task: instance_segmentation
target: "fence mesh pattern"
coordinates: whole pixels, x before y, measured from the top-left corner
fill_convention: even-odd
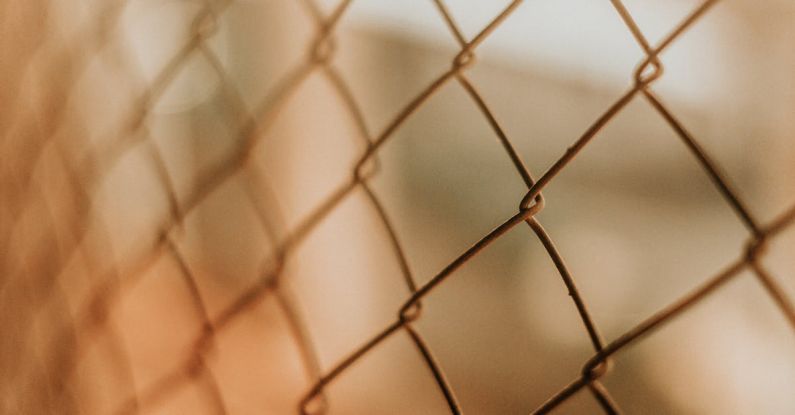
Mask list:
[[[594,350],[568,385],[527,412],[548,413],[581,391],[593,396],[605,413],[621,413],[620,406],[600,380],[627,349],[708,297],[720,294],[719,287],[749,270],[794,329],[795,307],[762,262],[767,244],[795,222],[795,207],[767,220],[755,217],[713,160],[654,90],[655,81],[664,76],[663,52],[708,14],[717,1],[703,1],[655,45],[650,43],[621,0],[610,1],[627,32],[646,54],[633,73],[627,75],[630,87],[586,129],[544,173],[534,178],[525,166],[508,135],[466,71],[477,63],[477,50],[519,8],[533,5],[513,0],[473,37],[467,38],[442,0],[432,2],[460,50],[447,69],[410,101],[377,134],[370,133],[360,107],[335,64],[335,34],[355,0],[342,0],[327,12],[309,0],[302,3],[315,34],[302,63],[285,75],[256,106],[249,105],[230,80],[223,63],[209,44],[232,0],[206,0],[192,20],[190,35],[151,82],[146,83],[117,56],[104,58],[133,86],[126,99],[126,115],[110,123],[110,140],[98,143],[80,134],[62,134],[67,129],[80,132],[83,116],[70,108],[74,90],[101,49],[111,42],[124,2],[105,2],[87,12],[90,24],[55,42],[45,20],[40,19],[49,6],[47,2],[30,2],[24,11],[5,3],[3,20],[20,22],[17,27],[9,23],[7,33],[34,33],[3,39],[6,58],[14,54],[17,64],[4,69],[2,128],[3,140],[2,294],[5,302],[14,297],[3,318],[2,362],[5,391],[27,388],[27,393],[4,393],[3,413],[46,411],[66,413],[79,406],[79,398],[69,385],[76,367],[89,351],[82,340],[103,332],[110,340],[115,372],[131,373],[120,331],[109,318],[129,290],[148,276],[147,270],[164,257],[175,263],[199,327],[188,351],[172,358],[180,361],[176,370],[149,384],[129,389],[129,396],[113,396],[113,413],[138,413],[165,403],[190,384],[200,389],[202,405],[218,413],[229,413],[223,390],[207,361],[216,358],[215,345],[231,324],[267,296],[275,300],[300,352],[306,377],[312,382],[295,409],[302,414],[334,413],[334,401],[326,396],[327,387],[347,374],[351,367],[394,336],[408,336],[452,414],[464,412],[430,345],[416,327],[427,294],[440,288],[473,258],[513,228],[526,223],[544,247],[568,292]],[[700,285],[614,339],[604,340],[562,255],[536,216],[545,207],[543,192],[631,101],[644,100],[674,131],[748,231],[747,246],[736,259]],[[518,210],[421,285],[414,280],[400,237],[370,179],[378,174],[378,154],[412,115],[422,110],[429,98],[442,88],[462,88],[486,120],[528,191],[516,199]],[[406,290],[404,303],[395,313],[394,322],[368,337],[330,368],[320,365],[312,335],[293,299],[302,293],[291,293],[283,283],[285,264],[298,246],[355,191],[364,194],[402,272]],[[279,218],[277,196],[251,156],[288,101],[310,76],[320,76],[328,83],[356,124],[361,151],[348,179],[297,224],[289,227]],[[256,186],[248,189],[250,201],[274,247],[265,253],[257,282],[220,312],[209,311],[190,262],[179,246],[183,220],[220,187],[242,175],[254,178]],[[235,132],[234,151],[220,161],[199,170],[188,191],[177,191],[168,162],[151,136],[149,113],[191,59],[203,59],[214,71]],[[85,242],[89,228],[103,230],[95,222],[97,192],[108,173],[132,150],[141,148],[168,204],[146,249],[118,265],[113,260],[86,266],[91,277],[88,299],[73,316],[63,298],[64,274],[81,257],[90,262],[87,251],[104,249],[102,242]],[[33,321],[48,301],[63,310],[54,351],[41,358],[30,385],[19,385],[20,358],[14,353],[38,335]],[[26,92],[36,84],[24,82],[24,65],[39,60],[45,63],[40,96]],[[58,165],[60,192],[41,186],[41,165]]]

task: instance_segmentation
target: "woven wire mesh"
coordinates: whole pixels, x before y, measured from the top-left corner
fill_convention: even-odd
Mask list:
[[[65,41],[48,38],[47,22],[38,16],[49,7],[47,2],[28,2],[23,11],[3,17],[7,22],[21,15],[19,32],[32,32],[34,36],[5,39],[4,48],[22,62],[43,61],[41,97],[25,99],[24,63],[4,68],[4,84],[19,86],[3,90],[3,101],[14,109],[2,112],[3,150],[3,191],[2,287],[4,298],[17,298],[7,306],[2,347],[4,373],[18,373],[19,360],[14,355],[38,335],[32,323],[47,303],[55,303],[58,348],[42,358],[24,394],[4,402],[3,412],[72,412],[79,406],[79,395],[68,385],[75,368],[90,350],[79,340],[103,333],[110,341],[112,370],[133,380],[124,341],[109,316],[158,261],[169,258],[181,277],[198,330],[176,369],[151,383],[111,397],[113,413],[136,413],[164,404],[190,384],[200,389],[201,404],[217,413],[229,412],[222,388],[207,361],[216,358],[215,345],[233,322],[248,314],[265,296],[274,298],[292,335],[311,385],[295,407],[304,414],[333,412],[334,402],[324,394],[329,386],[347,374],[352,366],[395,336],[407,336],[421,357],[451,413],[463,413],[453,388],[415,322],[422,318],[422,305],[431,290],[442,289],[455,272],[513,228],[526,224],[543,245],[569,293],[594,350],[572,382],[530,412],[548,413],[583,389],[593,396],[605,413],[620,413],[619,404],[600,380],[625,350],[710,296],[743,271],[751,271],[790,324],[795,328],[795,307],[762,262],[768,243],[795,222],[795,207],[767,221],[755,217],[710,156],[654,91],[654,82],[664,76],[662,53],[686,34],[717,2],[704,0],[655,45],[650,43],[620,0],[610,0],[614,10],[646,56],[629,76],[630,86],[537,178],[530,174],[510,138],[466,71],[477,63],[477,50],[520,7],[533,7],[513,0],[473,37],[467,39],[442,0],[432,1],[460,50],[447,69],[411,100],[376,134],[371,134],[359,104],[335,64],[335,34],[354,1],[342,0],[326,13],[311,0],[302,3],[316,35],[306,47],[306,58],[271,88],[263,99],[251,106],[230,80],[223,63],[209,43],[232,0],[205,2],[192,19],[188,37],[150,83],[130,69],[120,57],[107,53],[102,59],[132,85],[121,117],[111,123],[107,140],[98,142],[80,134],[62,134],[88,128],[80,123],[87,116],[70,108],[75,88],[101,49],[112,40],[124,2],[107,2],[89,12],[89,27],[80,27]],[[612,120],[634,100],[645,100],[679,137],[749,233],[745,251],[713,277],[616,338],[604,340],[563,257],[536,216],[545,206],[542,192]],[[421,285],[415,280],[397,230],[370,180],[379,173],[378,155],[412,115],[422,110],[429,98],[443,88],[462,88],[488,123],[528,191],[516,200],[519,210]],[[358,191],[364,194],[402,273],[407,296],[392,321],[330,367],[321,367],[311,333],[294,301],[301,293],[293,293],[283,284],[285,265],[294,252],[345,200]],[[289,225],[279,212],[277,196],[252,155],[287,102],[312,75],[327,81],[356,125],[360,154],[350,169],[349,179],[314,207],[297,224]],[[218,189],[243,175],[257,184],[245,190],[272,247],[265,255],[257,281],[221,311],[210,312],[189,258],[180,251],[183,221]],[[175,190],[173,171],[151,133],[149,114],[186,65],[197,57],[208,63],[217,78],[234,132],[234,149],[218,161],[198,171],[187,190]],[[142,149],[168,206],[159,218],[146,248],[122,260],[110,259],[91,264],[92,250],[103,249],[111,231],[95,224],[97,191],[108,174],[133,149]],[[64,275],[77,260],[85,261],[88,293],[71,318],[64,290]],[[41,183],[40,165],[56,165],[59,192]],[[19,377],[7,376],[2,386],[7,391],[16,390]],[[88,239],[89,229],[100,229]]]

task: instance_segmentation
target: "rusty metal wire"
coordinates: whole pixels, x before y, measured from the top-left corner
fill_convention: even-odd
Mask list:
[[[334,407],[325,394],[326,388],[388,339],[403,332],[414,345],[453,415],[464,412],[430,347],[414,324],[422,317],[422,303],[431,291],[439,288],[461,268],[515,226],[525,222],[546,251],[570,295],[595,352],[572,382],[530,412],[536,414],[547,413],[585,388],[608,415],[622,412],[601,381],[621,352],[679,316],[745,270],[751,271],[795,330],[795,307],[762,262],[767,244],[795,221],[795,207],[767,222],[755,217],[713,160],[655,92],[652,85],[664,75],[661,54],[707,13],[717,0],[702,1],[656,45],[651,45],[621,0],[609,1],[645,55],[632,76],[630,88],[597,118],[544,173],[534,180],[495,114],[466,73],[476,62],[476,51],[523,2],[513,0],[470,40],[464,35],[443,0],[432,1],[460,49],[448,68],[408,103],[375,135],[370,132],[360,107],[334,63],[336,49],[335,32],[354,1],[342,0],[327,15],[311,0],[302,1],[316,33],[303,62],[289,72],[261,101],[250,109],[208,43],[231,0],[207,1],[193,21],[191,36],[141,95],[131,99],[135,104],[106,149],[84,142],[76,146],[88,150],[78,155],[63,149],[71,144],[58,134],[66,115],[71,88],[107,36],[97,35],[113,29],[123,2],[112,2],[93,19],[97,27],[87,28],[77,40],[85,45],[78,56],[69,55],[68,45],[55,45],[53,55],[68,65],[68,77],[52,100],[47,123],[12,124],[6,116],[3,121],[4,146],[12,147],[10,136],[30,137],[29,154],[20,155],[20,168],[4,170],[4,224],[13,223],[45,191],[36,187],[32,177],[47,148],[53,146],[69,172],[72,189],[79,206],[66,240],[43,270],[35,267],[56,249],[42,249],[40,256],[19,264],[8,254],[3,254],[0,285],[3,295],[27,295],[34,299],[23,314],[34,316],[45,299],[64,297],[58,276],[79,256],[90,258],[82,242],[93,205],[92,195],[101,180],[132,147],[144,146],[169,204],[169,214],[163,218],[148,250],[125,269],[94,265],[97,276],[89,301],[57,337],[65,344],[75,343],[76,333],[86,330],[109,333],[119,369],[133,383],[125,348],[107,314],[159,259],[168,258],[176,263],[201,329],[196,335],[191,352],[174,371],[120,400],[114,413],[136,413],[162,404],[190,384],[200,387],[207,404],[217,413],[228,413],[224,395],[207,361],[214,359],[215,342],[232,323],[269,295],[275,299],[291,332],[312,385],[297,406],[301,414],[322,414]],[[616,338],[605,342],[563,257],[536,216],[545,208],[542,192],[626,106],[641,95],[679,137],[747,229],[749,234],[745,252],[713,277]],[[518,201],[518,211],[475,243],[422,285],[416,282],[396,229],[370,181],[378,172],[378,153],[413,114],[421,110],[430,97],[445,87],[462,87],[487,122],[528,190]],[[347,197],[362,191],[388,242],[405,281],[406,296],[393,321],[327,369],[320,366],[309,330],[289,288],[283,284],[285,264],[298,247]],[[329,83],[356,125],[361,153],[351,172],[351,177],[314,208],[299,224],[288,229],[269,181],[250,157],[287,102],[312,75],[319,75]],[[257,194],[247,193],[269,239],[276,242],[276,249],[262,262],[259,280],[227,307],[214,315],[207,309],[189,260],[179,251],[179,229],[186,216],[218,189],[237,175],[245,175],[256,184]],[[220,81],[224,102],[233,114],[237,147],[232,154],[201,172],[186,196],[178,197],[161,151],[148,135],[147,116],[190,58],[198,56],[210,64]],[[67,381],[86,350],[69,346],[46,363],[56,368],[47,378],[51,402],[65,403],[69,398]],[[13,228],[3,235],[2,251],[10,253],[15,233]],[[36,277],[24,282],[23,274]],[[130,71],[129,78],[141,78]]]

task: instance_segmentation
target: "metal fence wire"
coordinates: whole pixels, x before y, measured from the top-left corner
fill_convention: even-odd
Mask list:
[[[313,381],[295,410],[305,415],[334,412],[334,402],[325,395],[328,386],[346,375],[352,366],[395,336],[408,336],[424,362],[452,414],[465,412],[430,347],[414,324],[422,317],[423,302],[431,291],[442,288],[457,271],[516,226],[526,224],[543,245],[567,289],[593,347],[593,355],[560,391],[527,412],[547,414],[579,392],[591,394],[606,414],[622,413],[601,379],[626,350],[712,295],[741,272],[750,270],[794,329],[794,305],[762,262],[767,244],[795,222],[795,206],[768,221],[754,216],[715,163],[654,90],[654,83],[665,75],[661,54],[703,18],[718,1],[702,1],[656,45],[651,44],[620,0],[609,0],[628,31],[646,55],[629,77],[630,85],[537,179],[527,170],[511,140],[466,71],[477,63],[477,50],[523,3],[513,0],[473,37],[467,39],[442,0],[432,1],[460,50],[446,70],[402,108],[376,135],[369,132],[359,105],[335,65],[335,34],[354,0],[342,0],[327,14],[311,0],[302,2],[315,30],[314,41],[306,46],[306,59],[280,80],[256,106],[249,106],[230,80],[221,61],[208,43],[232,0],[206,0],[191,24],[191,35],[151,83],[131,93],[129,112],[114,128],[109,145],[99,145],[79,134],[60,134],[67,121],[73,131],[82,128],[69,107],[74,88],[99,50],[110,40],[125,2],[103,2],[101,10],[91,10],[91,25],[48,49],[44,56],[34,52],[50,40],[46,23],[35,19],[48,8],[48,2],[30,2],[31,13],[20,20],[22,28],[11,25],[7,32],[26,30],[34,35],[2,40],[6,56],[19,49],[14,65],[4,68],[3,109],[0,119],[3,136],[2,292],[4,305],[2,352],[4,413],[37,410],[68,413],[80,405],[69,385],[69,378],[89,350],[78,339],[105,333],[113,344],[117,372],[130,373],[122,339],[108,315],[123,301],[126,292],[146,276],[146,270],[165,256],[176,262],[201,329],[177,370],[125,396],[113,396],[114,414],[137,413],[164,404],[189,384],[199,388],[205,404],[219,414],[229,412],[221,388],[208,363],[226,329],[266,296],[275,299],[299,349],[306,375]],[[748,231],[746,249],[714,276],[614,339],[604,340],[563,257],[536,216],[545,208],[543,191],[629,103],[644,99],[678,136]],[[257,166],[251,155],[285,104],[312,74],[327,80],[357,125],[362,150],[348,180],[283,235],[273,230],[287,226],[278,217],[267,179],[261,176],[250,200],[262,219],[261,224],[276,246],[266,256],[258,281],[218,314],[209,312],[189,260],[180,250],[180,227],[185,217],[224,184],[242,174],[256,176]],[[443,88],[462,88],[484,117],[528,190],[517,198],[518,211],[472,245],[423,284],[416,283],[400,241],[400,229],[395,229],[370,181],[378,172],[377,159],[384,146],[415,112],[421,111],[430,97]],[[391,324],[373,334],[331,367],[321,367],[316,356],[316,347],[293,298],[282,283],[285,263],[304,240],[354,192],[363,192],[402,271],[407,293]],[[149,249],[128,261],[129,267],[94,267],[89,299],[72,318],[64,311],[54,353],[39,358],[41,375],[28,385],[14,385],[21,362],[16,353],[35,339],[34,316],[50,301],[67,310],[59,279],[69,265],[92,249],[102,251],[102,243],[85,244],[99,185],[125,154],[141,147],[169,203],[168,213],[162,216]],[[237,141],[231,155],[200,171],[187,192],[176,192],[167,162],[148,132],[148,114],[187,63],[196,57],[206,60],[219,79],[224,103],[233,115]],[[53,203],[48,190],[37,183],[37,165],[56,161],[62,166],[68,203]],[[37,105],[25,97],[24,66],[41,58],[51,80]],[[4,4],[4,22],[19,18],[10,2]],[[135,78],[119,61],[114,63],[124,77]],[[28,388],[15,399],[8,398],[16,388]],[[37,107],[40,116],[23,116]]]

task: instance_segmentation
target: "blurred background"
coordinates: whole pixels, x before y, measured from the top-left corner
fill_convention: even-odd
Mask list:
[[[305,65],[317,34],[311,7],[293,0],[237,0],[227,4],[185,0],[152,0],[59,2],[38,0],[0,4],[2,173],[2,276],[0,288],[0,413],[122,413],[133,400],[131,413],[219,413],[207,391],[218,391],[228,414],[291,414],[314,382],[281,302],[266,292],[221,331],[203,361],[212,374],[173,386],[168,374],[181,372],[207,317],[220,316],[261,279],[283,240],[347,182],[365,149],[354,114],[322,71],[311,70],[282,97],[279,89]],[[610,341],[697,286],[742,254],[748,233],[679,137],[646,101],[637,96],[545,190],[546,208],[538,215],[566,261],[605,339]],[[427,297],[417,327],[443,369],[465,412],[473,414],[527,414],[578,376],[593,349],[568,292],[542,245],[528,227],[517,226],[466,264]],[[723,170],[753,214],[767,222],[795,203],[795,48],[795,4],[786,0],[728,0],[717,3],[661,56],[666,72],[653,88]],[[609,1],[578,0],[526,1],[477,48],[475,64],[466,71],[534,176],[539,177],[632,84],[632,72],[645,56]],[[629,414],[782,414],[795,412],[795,336],[781,313],[752,274],[743,273],[688,312],[617,355],[614,369],[602,379],[620,407]],[[526,188],[483,115],[459,83],[449,82],[415,111],[378,150],[380,169],[369,182],[391,221],[415,279],[424,284],[476,241],[515,214]],[[363,190],[356,188],[330,210],[288,254],[278,288],[300,318],[322,374],[396,320],[398,309],[410,296],[384,226]],[[350,89],[369,133],[376,138],[407,104],[447,70],[460,49],[433,1],[352,1],[334,28],[333,66]],[[324,388],[331,414],[440,414],[449,411],[424,360],[401,331],[374,348]],[[625,0],[626,7],[653,44],[702,3],[694,0]],[[788,230],[774,241],[764,261],[788,294],[795,295],[795,231]],[[445,1],[469,40],[488,24],[509,2]],[[257,143],[242,168],[227,176],[217,172],[245,143],[245,113],[258,119]],[[555,413],[590,414],[602,411],[589,392],[579,392]],[[198,49],[190,47],[198,18],[208,6],[218,14]],[[320,13],[330,16],[337,2],[318,1]],[[215,177],[222,183],[197,198]]]

